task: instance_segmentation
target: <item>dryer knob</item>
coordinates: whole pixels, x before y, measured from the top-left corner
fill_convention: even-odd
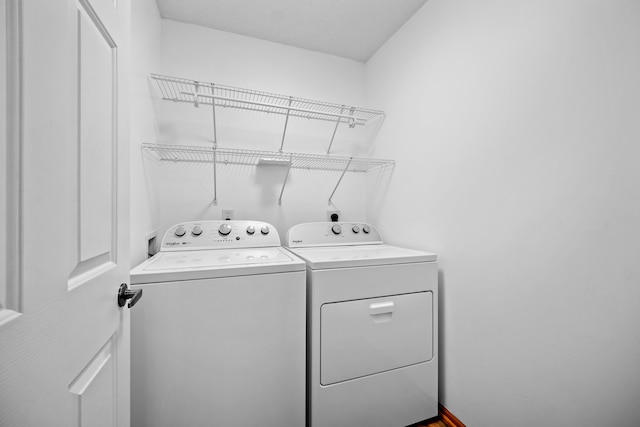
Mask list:
[[[362,229],[364,233],[368,234],[370,231],[370,227],[366,225],[364,225]]]
[[[219,234],[224,236],[229,235],[232,229],[231,225],[227,224],[228,223],[224,223],[220,225],[218,230]]]
[[[255,232],[255,227],[253,226],[248,226],[246,230],[246,233],[250,235],[253,235]]]
[[[261,233],[264,235],[268,235],[270,231],[269,227],[267,226],[263,226],[261,229]]]
[[[191,232],[194,236],[198,236],[202,234],[202,227],[198,225],[194,226]]]
[[[360,227],[356,225],[352,227],[353,234],[354,233],[359,233],[360,231]]]
[[[176,228],[175,233],[176,236],[181,237],[185,235],[186,234],[186,230],[185,227],[181,226],[180,226]]]
[[[337,235],[341,234],[342,230],[340,225],[336,224],[332,226],[332,232]]]

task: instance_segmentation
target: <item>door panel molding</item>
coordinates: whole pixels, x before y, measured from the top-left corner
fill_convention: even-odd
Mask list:
[[[77,49],[78,77],[77,82],[78,98],[77,119],[78,137],[76,158],[77,162],[77,193],[74,198],[77,204],[77,232],[76,264],[69,275],[68,286],[69,290],[90,282],[92,278],[115,266],[118,245],[117,234],[117,151],[118,141],[117,104],[118,100],[117,45],[99,17],[88,2],[81,0],[78,4],[77,31],[78,42]]]
[[[69,277],[68,284],[68,290],[70,291],[89,282],[94,278],[106,273],[111,269],[118,266],[113,262],[109,253],[105,253],[80,263],[74,268]]]
[[[96,426],[96,421],[100,423],[97,427],[112,427],[116,425],[117,416],[116,388],[117,375],[116,350],[116,338],[114,334],[84,368],[69,386],[69,392],[77,396],[77,402],[78,426]],[[111,396],[112,400],[103,400],[102,396]]]

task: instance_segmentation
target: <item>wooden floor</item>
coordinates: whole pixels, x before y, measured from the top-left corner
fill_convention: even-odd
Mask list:
[[[410,427],[447,427],[447,425],[442,421],[438,418],[434,418],[436,419],[429,420],[428,422],[419,423],[412,426]]]
[[[417,423],[409,427],[466,427],[464,423],[463,423],[445,407],[439,403],[439,413],[437,417]]]

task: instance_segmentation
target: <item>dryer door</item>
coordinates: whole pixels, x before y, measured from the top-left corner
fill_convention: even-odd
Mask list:
[[[433,358],[433,293],[429,291],[386,297],[324,304],[321,308],[321,385],[328,385],[428,361]]]

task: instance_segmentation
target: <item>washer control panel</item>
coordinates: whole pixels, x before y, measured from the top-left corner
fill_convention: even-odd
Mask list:
[[[160,251],[197,250],[227,248],[265,247],[280,246],[280,239],[277,230],[270,224],[264,222],[239,220],[209,220],[205,221],[193,221],[176,224],[168,229],[163,238]]]
[[[291,248],[298,247],[309,247],[326,246],[349,245],[378,244],[383,244],[382,238],[378,231],[372,225],[364,223],[338,222],[316,222],[299,224],[290,228],[287,233],[287,237],[284,245]]]

